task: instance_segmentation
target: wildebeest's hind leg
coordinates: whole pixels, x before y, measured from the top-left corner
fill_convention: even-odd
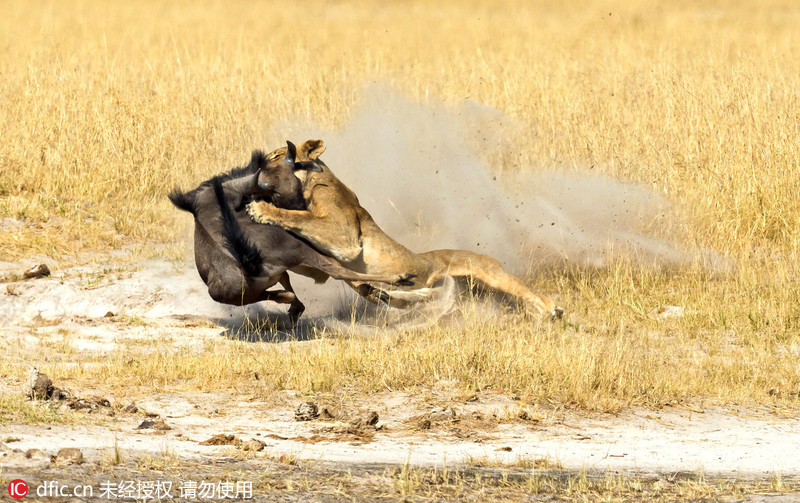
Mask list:
[[[312,248],[308,248],[302,256],[303,261],[302,266],[304,274],[308,275],[308,269],[315,269],[335,279],[345,281],[357,292],[371,302],[386,304],[389,297],[386,292],[369,284],[369,282],[387,283],[392,285],[409,286],[414,286],[413,278],[416,276],[412,274],[365,274],[353,271],[344,267],[332,258],[316,253]]]
[[[305,306],[297,297],[293,290],[288,273],[284,272],[280,277],[279,281],[286,291],[286,293],[291,293],[294,297],[294,299],[290,301],[290,305],[288,313],[292,326],[296,324],[299,318],[305,310]]]
[[[416,276],[410,273],[400,274],[369,274],[357,272],[346,268],[330,257],[322,255],[309,247],[301,257],[303,268],[307,268],[316,269],[335,279],[358,284],[369,282],[375,282],[403,286],[414,286],[413,280]]]
[[[549,315],[551,319],[561,318],[564,309],[559,307],[548,297],[537,295],[528,288],[521,279],[505,271],[499,261],[489,256],[463,250],[437,250],[420,254],[435,263],[443,264],[443,268],[438,273],[431,276],[429,282],[434,281],[444,274],[456,277],[470,277],[491,288],[519,299],[535,309],[540,313]]]

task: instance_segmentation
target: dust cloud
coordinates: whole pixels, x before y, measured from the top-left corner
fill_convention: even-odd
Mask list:
[[[488,254],[500,260],[507,269],[521,275],[534,272],[538,267],[562,262],[598,267],[623,254],[650,265],[679,264],[693,258],[656,234],[669,217],[669,204],[663,197],[644,187],[600,177],[556,171],[548,166],[522,166],[511,169],[488,165],[481,159],[499,152],[514,155],[515,122],[500,111],[468,99],[456,108],[440,103],[417,104],[381,87],[367,88],[360,111],[341,130],[327,131],[314,127],[287,126],[284,130],[296,144],[311,138],[324,139],[327,149],[321,158],[345,184],[352,188],[377,222],[392,237],[417,252],[441,248],[460,248]]]

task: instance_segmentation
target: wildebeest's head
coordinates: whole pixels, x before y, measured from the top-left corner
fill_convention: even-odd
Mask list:
[[[168,197],[178,208],[190,212],[195,215],[203,208],[213,208],[216,204],[211,189],[215,181],[222,185],[226,197],[236,211],[241,211],[247,202],[254,199],[263,199],[283,208],[298,210],[305,209],[302,182],[298,177],[308,171],[322,171],[316,163],[296,161],[297,150],[293,143],[287,141],[287,147],[279,149],[267,155],[258,150],[253,152],[249,164],[216,176],[202,183],[196,189],[186,192],[176,188],[169,193]]]
[[[287,147],[276,150],[266,156],[260,152],[254,152],[251,163],[256,163],[257,183],[258,191],[263,197],[279,207],[289,209],[305,209],[305,202],[303,198],[302,184],[297,175],[299,171],[323,171],[315,162],[297,161],[297,150],[293,142],[287,141]]]

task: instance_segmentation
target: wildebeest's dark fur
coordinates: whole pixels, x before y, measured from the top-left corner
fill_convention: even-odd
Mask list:
[[[356,282],[374,281],[392,283],[407,283],[408,277],[396,275],[365,275],[348,270],[331,258],[320,254],[306,243],[279,227],[255,223],[243,209],[246,203],[254,199],[269,201],[280,198],[280,205],[301,209],[305,205],[302,195],[300,182],[292,172],[297,169],[314,169],[313,165],[294,163],[295,150],[291,144],[283,159],[267,159],[262,152],[254,152],[249,165],[212,178],[191,191],[185,192],[175,189],[168,196],[175,206],[193,214],[195,219],[195,260],[198,271],[213,299],[224,304],[241,305],[267,300],[291,304],[289,312],[292,321],[296,321],[305,308],[293,293],[287,270],[314,278],[319,283],[330,277]],[[266,291],[279,281],[285,290]],[[364,291],[380,295],[378,290],[368,287]]]

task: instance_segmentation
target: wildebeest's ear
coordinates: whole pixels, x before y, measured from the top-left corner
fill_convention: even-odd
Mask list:
[[[299,149],[301,153],[305,155],[309,160],[315,160],[324,152],[326,148],[324,145],[322,140],[307,140],[301,145]]]
[[[294,164],[294,171],[300,170],[304,170],[318,172],[323,172],[322,168],[314,161],[299,161]]]
[[[242,210],[245,206],[244,202],[244,198],[240,195],[235,195],[231,201],[234,208],[234,211],[238,212]]]
[[[284,158],[284,162],[288,163],[291,167],[294,164],[296,157],[297,151],[296,147],[292,142],[287,140],[287,150],[286,154]]]

